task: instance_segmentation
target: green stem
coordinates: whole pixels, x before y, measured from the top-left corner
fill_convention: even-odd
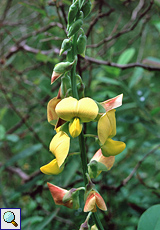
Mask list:
[[[84,137],[83,130],[79,136],[79,142],[81,157],[82,166],[83,172],[83,176],[85,185],[89,184],[88,183],[88,182],[87,178],[86,173],[88,173],[87,160],[86,150],[85,145]]]
[[[92,214],[97,227],[99,230],[104,230],[104,229],[98,216],[97,212],[95,212]]]
[[[76,97],[74,98],[79,99],[77,88],[76,79],[76,69],[77,61],[78,60],[76,60],[71,70],[71,77],[72,91],[73,97]],[[74,61],[75,57],[77,59],[77,55],[76,57],[77,53],[76,48],[77,38],[78,34],[75,34],[73,37],[72,53],[72,57]]]

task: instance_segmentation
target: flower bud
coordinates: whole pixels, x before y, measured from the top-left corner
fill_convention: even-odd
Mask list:
[[[77,48],[78,54],[79,54],[83,57],[85,57],[85,53],[86,47],[87,37],[86,36],[81,34],[78,39],[77,42]]]
[[[97,226],[95,225],[94,224],[91,228],[91,230],[98,230]]]
[[[104,211],[108,210],[107,209],[106,205],[103,199],[98,192],[97,192],[93,190],[92,190],[87,197],[84,208],[84,212],[90,212],[88,211],[95,212],[97,211],[96,206],[98,206],[98,208]]]
[[[66,72],[70,70],[71,69],[73,64],[74,64],[74,60],[73,62],[61,62],[56,65],[55,66],[53,70],[52,76],[51,79],[51,84],[56,80],[62,75]]]
[[[61,89],[62,97],[65,97],[67,95],[68,97],[68,93],[71,89],[71,80],[69,76],[67,75],[66,75],[62,77],[61,80]]]
[[[60,55],[65,51],[71,48],[72,42],[71,43],[70,39],[64,39],[62,43],[60,51]]]
[[[70,25],[72,23],[76,16],[78,12],[78,7],[79,5],[78,0],[76,1],[70,6],[68,16],[68,24]]]
[[[82,124],[80,123],[80,119],[78,118],[74,118],[74,119],[71,123],[70,121],[69,127],[69,131],[71,136],[74,138],[80,135],[80,134],[82,130]]]
[[[82,223],[79,230],[90,230],[90,227],[87,222],[83,222],[85,223]]]
[[[77,32],[78,32],[83,23],[84,22],[80,19],[77,20],[73,23],[69,29],[68,37],[70,37],[76,33]]]
[[[77,17],[77,19],[83,19],[84,16],[83,11],[80,11]]]
[[[83,11],[84,17],[85,18],[88,16],[91,10],[91,7],[92,5],[90,0],[89,0],[82,6],[81,10]]]

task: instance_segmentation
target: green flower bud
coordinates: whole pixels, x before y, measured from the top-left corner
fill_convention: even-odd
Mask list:
[[[77,42],[77,48],[78,54],[79,54],[84,57],[85,57],[85,52],[86,48],[87,38],[86,36],[81,34],[78,39]]]
[[[71,43],[70,39],[64,39],[61,46],[60,55],[65,51],[71,48],[72,42]]]
[[[67,94],[68,97],[68,92],[71,88],[71,80],[69,76],[67,75],[66,75],[62,77],[61,80],[61,91],[64,98]]]
[[[76,16],[78,12],[78,8],[79,6],[78,1],[75,2],[70,6],[68,16],[68,24],[70,25],[72,23]]]
[[[80,11],[77,17],[79,18],[77,19],[83,19],[84,16],[83,11]]]
[[[78,32],[83,23],[84,22],[80,19],[79,19],[73,23],[69,29],[68,37],[70,37],[76,33],[77,32]]]
[[[90,0],[89,0],[82,6],[81,10],[83,11],[84,17],[85,18],[88,16],[91,10],[91,7],[92,5]]]
[[[51,79],[51,84],[56,80],[62,75],[66,72],[70,70],[71,69],[73,64],[74,64],[74,60],[73,62],[61,62],[56,65],[55,66],[53,70],[52,76]]]

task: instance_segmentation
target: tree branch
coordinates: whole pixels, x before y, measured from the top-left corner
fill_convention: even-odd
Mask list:
[[[107,61],[100,60],[96,59],[86,56],[85,57],[84,59],[92,63],[94,63],[100,65],[105,65],[113,67],[115,67],[119,68],[123,70],[136,67],[140,67],[145,69],[149,71],[160,71],[160,67],[152,66],[143,64],[138,62],[134,63],[126,64],[124,65],[111,62]]]
[[[133,176],[137,170],[143,162],[148,156],[152,154],[159,148],[160,148],[160,145],[157,146],[146,154],[136,165],[132,171],[120,184],[116,189],[116,193],[117,192],[121,189],[121,187],[125,186],[128,182]]]

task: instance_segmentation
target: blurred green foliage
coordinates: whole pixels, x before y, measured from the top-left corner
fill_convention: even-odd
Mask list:
[[[71,1],[50,1],[42,0],[34,1],[2,0],[0,11],[1,66],[0,131],[0,146],[1,150],[0,169],[0,207],[7,208],[21,208],[22,214],[22,230],[41,229],[73,229],[77,230],[87,215],[83,211],[83,194],[81,194],[81,208],[77,211],[55,206],[46,184],[47,181],[64,188],[78,187],[83,185],[79,156],[72,156],[61,174],[57,176],[47,176],[40,173],[39,168],[53,159],[52,155],[48,150],[48,146],[55,132],[53,127],[47,122],[46,115],[47,102],[58,93],[60,80],[50,87],[50,78],[54,65],[65,59],[65,54],[59,57],[59,52],[62,41],[66,36],[65,30],[67,14]],[[160,151],[158,147],[160,142],[160,133],[159,124],[160,106],[159,101],[160,71],[150,71],[141,67],[128,68],[124,70],[116,67],[95,64],[79,57],[77,72],[81,75],[85,84],[85,95],[101,102],[122,93],[124,93],[123,106],[117,109],[117,139],[125,142],[127,146],[123,153],[117,156],[114,166],[109,172],[101,174],[94,182],[107,204],[108,212],[99,212],[100,218],[106,229],[119,230],[136,230],[139,218],[144,211],[151,206],[159,203],[160,191]],[[85,19],[84,30],[88,37],[86,56],[119,64],[126,64],[139,62],[160,68],[160,48],[159,44],[160,26],[160,20],[158,16],[160,9],[159,0],[155,2],[149,9],[150,1],[144,1],[143,7],[136,13],[136,8],[140,1],[113,1],[92,1],[93,5],[91,14]],[[97,150],[99,145],[91,138],[86,138],[87,156],[89,160]],[[85,125],[85,133],[96,133],[96,123]],[[76,138],[71,144],[70,152],[79,152],[78,143]],[[130,27],[137,22],[136,27],[109,40],[109,38]],[[100,43],[104,38],[108,38],[108,42],[104,42],[96,48],[91,45]],[[100,18],[99,14],[104,14],[112,9],[111,13]],[[139,17],[147,8],[148,10],[143,16]],[[135,174],[129,178],[136,166]],[[128,178],[128,183],[123,184],[125,178]],[[90,24],[95,21],[92,28]]]

